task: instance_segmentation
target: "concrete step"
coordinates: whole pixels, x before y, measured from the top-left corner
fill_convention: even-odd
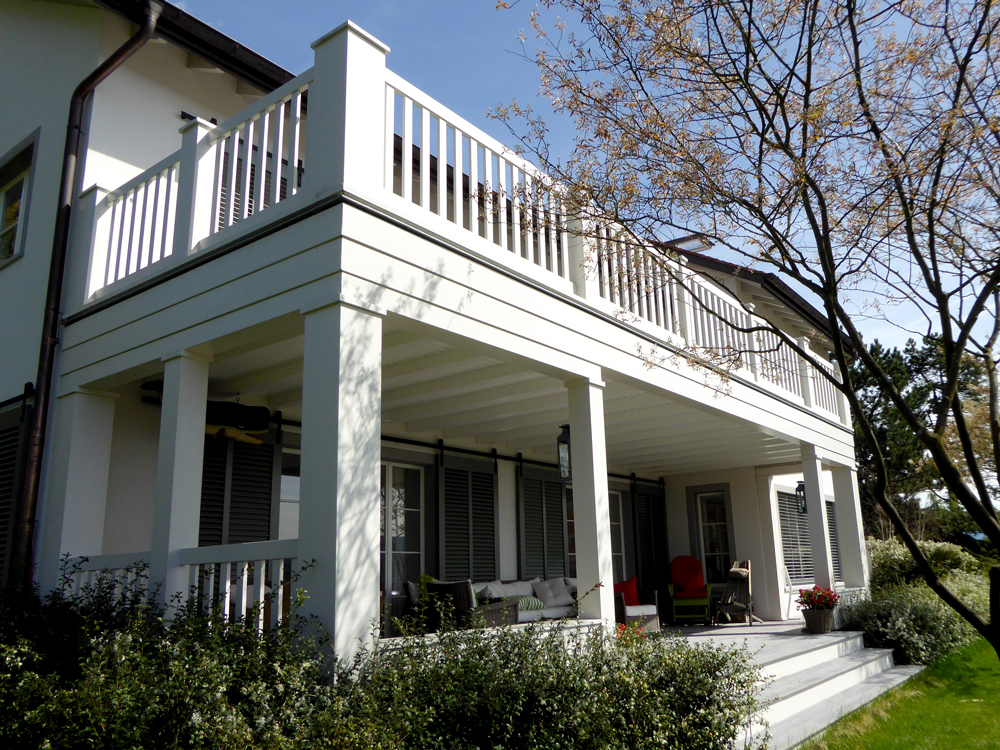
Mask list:
[[[761,693],[761,700],[765,705],[764,717],[769,723],[774,724],[826,701],[832,695],[847,690],[893,667],[892,651],[885,649],[859,649],[835,658],[816,663],[807,668],[776,679]]]
[[[863,650],[863,634],[859,632],[839,631],[827,634],[788,638],[786,642],[772,641],[765,644],[754,659],[762,668],[768,678],[775,680],[806,671],[814,669],[820,664]]]
[[[803,710],[770,723],[769,731],[771,738],[768,744],[768,750],[789,750],[820,733],[839,719],[860,708],[884,693],[902,684],[924,669],[919,666],[897,667],[893,666],[846,689],[826,694],[823,700]]]

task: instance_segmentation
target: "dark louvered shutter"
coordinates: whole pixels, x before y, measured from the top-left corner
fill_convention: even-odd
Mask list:
[[[522,481],[521,504],[522,536],[522,570],[520,576],[523,580],[537,577],[545,577],[545,516],[543,486],[543,481],[538,479],[524,478]]]
[[[271,526],[274,491],[273,486],[275,445],[252,445],[245,443],[233,442],[228,543],[239,543],[266,541],[271,538]]]
[[[654,494],[636,494],[633,499],[634,537],[636,541],[636,569],[639,587],[645,590],[663,590],[668,580],[669,558],[667,546],[665,504],[662,496]]]
[[[27,434],[31,419],[31,407],[27,406],[22,409],[18,408],[0,415],[0,587],[6,586],[10,575],[11,557],[13,552],[17,505],[23,486],[24,467],[26,455]]]
[[[230,440],[224,438],[206,437],[203,458],[202,483],[199,536],[199,546],[221,545],[223,541],[228,459]]]
[[[520,552],[521,578],[526,579],[538,576],[545,579],[567,575],[566,514],[563,485],[553,473],[529,469],[525,470],[520,482]]]
[[[443,514],[444,524],[444,559],[443,574],[444,580],[462,580],[471,578],[471,549],[470,526],[471,510],[469,500],[470,472],[459,469],[445,468],[443,472],[444,494]]]
[[[471,577],[473,581],[492,581],[498,577],[496,548],[497,550],[496,535],[494,473],[471,472],[472,547],[472,573]]]
[[[546,481],[544,489],[545,501],[545,578],[566,576],[565,513],[563,498],[563,488],[561,482],[551,481]]]
[[[446,467],[441,471],[440,525],[442,541],[441,572],[443,579],[451,581],[470,579],[477,581],[494,580],[498,575],[496,529],[496,501],[495,478],[491,465],[486,471],[463,467],[461,461],[455,465]]]
[[[280,446],[268,444],[252,445],[223,438],[207,437],[205,443],[199,537],[199,546],[265,541],[276,537],[275,517],[280,489]]]
[[[827,516],[829,540],[834,578],[835,582],[843,582],[843,577],[839,545],[839,541],[836,523],[835,504],[831,502],[826,502],[826,512]]]
[[[814,579],[814,568],[812,558],[811,540],[808,525],[808,515],[798,513],[798,502],[793,494],[777,492],[782,544],[782,549],[785,566],[792,584],[797,585],[810,582]]]

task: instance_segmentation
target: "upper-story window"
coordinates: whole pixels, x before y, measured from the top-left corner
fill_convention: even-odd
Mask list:
[[[0,161],[0,265],[21,254],[26,220],[26,211],[31,171],[33,146],[29,146],[14,153],[11,158]]]

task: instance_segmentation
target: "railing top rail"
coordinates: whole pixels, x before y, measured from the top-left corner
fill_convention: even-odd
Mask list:
[[[286,97],[312,83],[314,76],[314,68],[309,68],[301,74],[256,101],[235,115],[224,121],[208,133],[207,137],[210,142],[217,140],[227,134],[236,127],[273,106]]]
[[[483,131],[394,72],[386,70],[386,83],[390,86],[428,109],[451,125],[474,138],[476,142],[483,145],[535,179],[546,180],[550,179],[536,166],[523,158],[513,149],[503,144]]]
[[[181,156],[180,148],[133,178],[108,193],[101,203],[105,206],[109,206],[123,196],[142,185],[168,168],[179,163]]]
[[[179,561],[181,565],[198,565],[244,561],[298,558],[298,539],[286,539],[191,548],[179,550]]]

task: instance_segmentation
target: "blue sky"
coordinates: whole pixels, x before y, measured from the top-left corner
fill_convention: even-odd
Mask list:
[[[389,68],[502,142],[512,141],[504,127],[487,119],[486,110],[513,97],[546,109],[548,104],[537,98],[538,79],[535,67],[520,57],[519,31],[525,31],[529,53],[536,47],[529,26],[529,14],[534,4],[519,4],[509,10],[496,10],[496,0],[300,0],[281,2],[273,0],[184,0],[175,4],[203,21],[296,74],[312,66],[311,43],[349,18],[391,48],[387,61]],[[569,137],[564,128],[564,141],[568,148]]]

